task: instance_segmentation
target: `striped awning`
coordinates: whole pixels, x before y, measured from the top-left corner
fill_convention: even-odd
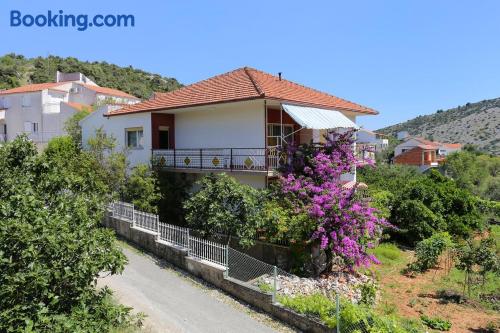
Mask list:
[[[325,129],[348,128],[360,129],[357,125],[343,114],[338,111],[309,107],[299,106],[286,104],[282,104],[283,110],[292,117],[294,121],[304,128],[309,129],[315,129],[320,130]]]

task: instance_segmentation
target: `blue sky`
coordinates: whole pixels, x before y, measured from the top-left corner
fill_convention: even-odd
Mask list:
[[[186,84],[247,65],[272,73],[282,72],[286,78],[377,109],[381,115],[360,117],[359,122],[367,128],[375,129],[415,117],[462,104],[500,96],[500,23],[500,1],[423,0],[415,1],[259,1],[156,1],[90,0],[78,1],[0,0],[0,54],[15,52],[29,57],[46,55],[73,56],[82,60],[101,61],[139,68],[173,77]],[[19,10],[24,14],[37,14],[61,10],[68,14],[134,14],[135,28],[92,28],[82,33],[73,28],[14,28],[9,26],[10,10]]]

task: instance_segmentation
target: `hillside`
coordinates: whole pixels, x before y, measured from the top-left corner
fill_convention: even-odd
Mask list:
[[[64,58],[54,56],[31,58],[26,58],[22,55],[8,54],[0,58],[0,89],[7,89],[16,87],[31,83],[36,83],[53,82],[55,78],[55,74],[57,70],[64,72],[81,72],[99,85],[112,88],[118,89],[144,99],[149,98],[153,92],[166,92],[174,90],[182,86],[175,78],[163,77],[160,75],[147,72],[131,67],[122,67],[104,62],[84,62],[72,57]]]
[[[481,150],[496,155],[500,155],[500,98],[496,98],[475,103],[471,103],[444,111],[440,110],[433,114],[418,117],[402,123],[383,128],[377,131],[386,134],[395,135],[400,131],[406,130],[412,135],[417,135],[439,141],[448,142],[456,142],[464,144],[472,144],[477,146]]]

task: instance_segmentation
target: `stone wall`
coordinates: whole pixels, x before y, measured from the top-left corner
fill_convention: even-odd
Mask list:
[[[103,222],[105,226],[114,230],[118,235],[145,250],[202,279],[223,290],[237,298],[244,301],[305,332],[321,333],[326,332],[335,332],[335,329],[329,329],[321,323],[284,307],[277,303],[273,303],[271,294],[260,291],[260,289],[254,286],[232,278],[227,278],[224,276],[225,268],[221,266],[202,260],[188,256],[188,250],[157,239],[157,233],[140,228],[134,227],[129,221],[121,220],[108,215]]]

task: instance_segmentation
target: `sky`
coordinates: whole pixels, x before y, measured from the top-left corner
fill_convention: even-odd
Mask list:
[[[244,66],[250,66],[274,74],[281,72],[285,78],[376,109],[380,115],[359,117],[358,122],[366,128],[376,129],[438,110],[490,98],[500,97],[500,1],[425,0],[411,1],[392,0],[382,1],[310,1],[220,1],[86,0],[82,1],[38,0],[0,0],[0,54],[15,53],[29,57],[55,55],[91,61],[104,61],[122,66],[130,66],[177,79],[185,85]],[[78,15],[115,14],[130,14],[135,16],[135,27],[90,28],[81,32],[72,27],[10,27],[11,10],[19,10],[23,15],[47,14],[48,10]]]

